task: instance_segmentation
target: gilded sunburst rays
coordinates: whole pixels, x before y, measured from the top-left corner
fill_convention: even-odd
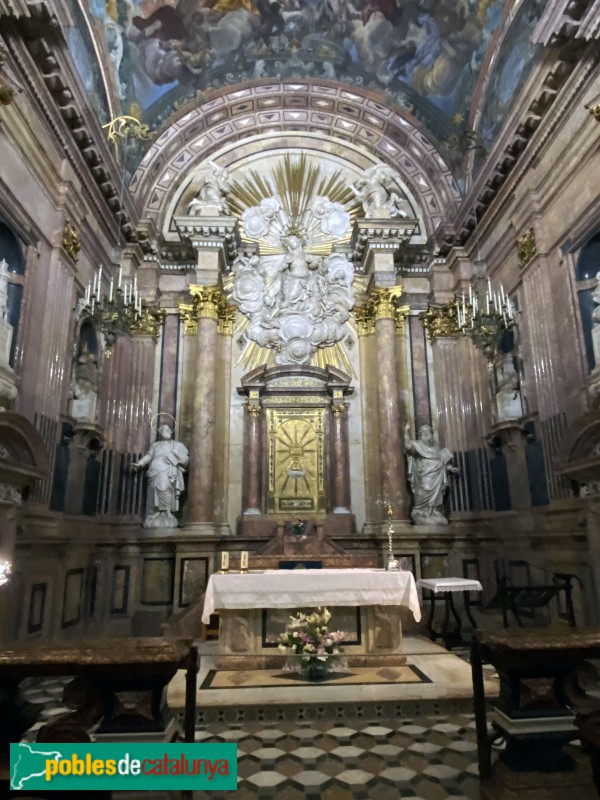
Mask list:
[[[359,202],[340,172],[325,171],[319,163],[311,159],[306,153],[296,155],[287,154],[275,164],[270,173],[265,174],[251,169],[246,176],[232,185],[228,199],[232,213],[240,218],[247,209],[257,206],[266,198],[277,197],[281,205],[281,210],[273,222],[269,234],[259,240],[261,251],[264,255],[284,252],[284,242],[290,234],[300,236],[310,243],[308,249],[316,255],[329,254],[334,240],[319,230],[320,220],[313,214],[312,207],[317,197],[327,197],[334,203],[340,203],[350,215],[352,222],[361,209]],[[350,236],[350,231],[341,241],[347,241]]]
[[[276,458],[279,468],[276,474],[276,484],[281,487],[279,496],[286,497],[303,497],[312,494],[317,477],[309,465],[315,463],[318,445],[314,427],[307,422],[299,420],[291,420],[282,425],[278,432],[276,446]]]

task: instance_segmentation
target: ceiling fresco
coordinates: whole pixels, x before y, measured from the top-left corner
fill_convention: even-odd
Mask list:
[[[457,127],[469,123],[471,99],[483,66],[515,4],[501,0],[284,0],[275,3],[270,0],[67,0],[78,28],[81,12],[86,15],[88,31],[70,32],[67,37],[76,65],[100,113],[108,107],[98,83],[97,67],[83,64],[85,47],[94,61],[101,52],[112,73],[110,83],[115,87],[122,113],[134,113],[155,129],[163,128],[180,108],[195,100],[204,101],[214,90],[260,78],[292,79],[309,77],[334,80],[372,91],[389,107],[409,110],[440,142],[447,142]],[[526,55],[509,66],[513,84],[529,65]],[[540,0],[523,0],[539,17]],[[498,123],[496,118],[485,121],[486,133]]]

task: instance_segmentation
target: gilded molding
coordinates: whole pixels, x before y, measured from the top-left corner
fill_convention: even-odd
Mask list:
[[[142,316],[138,318],[131,330],[132,335],[137,336],[151,336],[156,340],[159,335],[166,318],[166,310],[157,308],[149,308],[144,306],[142,312]]]
[[[461,332],[457,316],[457,297],[454,300],[442,306],[433,306],[429,305],[426,311],[420,314],[419,318],[427,332],[429,340],[433,341],[438,338],[458,337]]]
[[[252,417],[256,417],[260,416],[261,412],[261,408],[260,405],[254,404],[249,404],[248,403],[247,408],[248,415]]]
[[[77,262],[81,246],[79,234],[69,220],[65,220],[63,231],[62,242],[63,247],[73,262]]]
[[[530,226],[522,236],[517,239],[517,251],[520,264],[523,269],[534,257],[537,253],[537,249],[534,229]]]

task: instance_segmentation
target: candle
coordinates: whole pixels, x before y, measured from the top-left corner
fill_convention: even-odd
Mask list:
[[[119,268],[118,283],[118,288],[120,291],[122,284],[122,271],[123,273],[122,266]]]
[[[221,571],[226,573],[229,569],[229,552],[225,551],[221,553]]]
[[[472,288],[470,284],[469,287],[469,303],[472,307],[473,303],[473,297]]]
[[[111,275],[110,285],[109,300],[112,304],[113,298],[114,278]]]
[[[249,555],[248,551],[242,551],[240,558],[240,571],[248,571],[249,559]]]
[[[102,274],[103,270],[102,266],[101,265],[99,269],[98,286],[98,295],[100,298],[101,292]]]
[[[487,292],[488,298],[490,298],[492,297],[491,281],[488,277],[488,294]]]

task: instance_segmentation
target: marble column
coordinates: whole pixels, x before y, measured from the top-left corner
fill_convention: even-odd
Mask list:
[[[218,318],[218,306],[221,296],[220,290],[216,286],[208,287],[195,285],[190,287],[197,313],[198,323],[198,331],[196,335],[196,369],[194,382],[193,415],[189,482],[188,487],[188,505],[186,525],[197,523],[210,523],[214,522],[215,442],[216,389],[215,383],[216,375]]]
[[[400,399],[398,369],[396,354],[396,314],[395,299],[399,294],[399,286],[392,289],[375,289],[372,294],[372,299],[375,305],[375,332],[377,355],[377,372],[379,427],[379,439],[381,463],[383,500],[392,505],[393,519],[400,520],[408,519],[408,500],[406,483]]]
[[[246,415],[245,419],[246,427],[244,463],[245,487],[245,502],[244,515],[256,515],[262,513],[262,417],[261,408],[257,400],[250,399],[246,408]]]
[[[332,405],[331,426],[331,438],[332,470],[332,508],[334,514],[349,513],[351,504],[349,478],[349,451],[347,409],[347,403],[336,403]]]

